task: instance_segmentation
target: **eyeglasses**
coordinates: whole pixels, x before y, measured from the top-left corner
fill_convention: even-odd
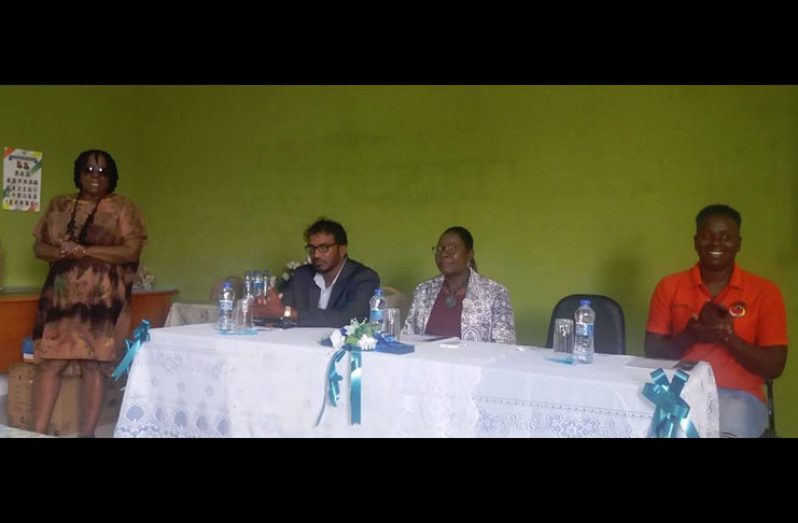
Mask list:
[[[333,244],[329,244],[313,245],[309,244],[305,246],[305,250],[311,255],[316,251],[320,252],[321,254],[325,254],[329,252],[330,248],[339,244],[335,243],[331,243]]]
[[[452,244],[445,245],[432,246],[432,251],[434,255],[439,255],[445,253],[449,255],[454,254],[457,250],[458,245]]]
[[[92,166],[84,166],[82,170],[83,173],[88,174],[98,173],[100,175],[109,176],[108,167]]]

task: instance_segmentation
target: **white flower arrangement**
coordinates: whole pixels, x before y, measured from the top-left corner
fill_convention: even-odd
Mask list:
[[[141,265],[138,269],[133,286],[134,288],[148,290],[152,289],[152,286],[155,279],[155,275],[150,272],[145,265]]]
[[[370,351],[375,349],[377,344],[377,339],[373,336],[377,330],[377,326],[367,322],[360,322],[356,319],[352,319],[349,325],[344,326],[343,328],[334,330],[330,336],[330,340],[334,349],[340,349],[346,346],[352,349],[357,348],[363,351]]]

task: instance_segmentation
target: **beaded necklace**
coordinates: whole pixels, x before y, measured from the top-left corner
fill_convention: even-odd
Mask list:
[[[445,305],[450,309],[454,308],[457,304],[456,293],[462,289],[467,286],[470,278],[470,274],[454,291],[450,290],[448,284],[444,282],[444,286],[446,291],[448,295],[444,301]]]
[[[67,239],[73,242],[83,245],[85,244],[88,227],[92,224],[99,205],[104,196],[97,199],[94,207],[87,217],[77,237],[75,235],[76,224],[75,223],[76,211],[80,197],[80,192],[76,198],[76,199],[72,209],[71,216],[66,229]]]

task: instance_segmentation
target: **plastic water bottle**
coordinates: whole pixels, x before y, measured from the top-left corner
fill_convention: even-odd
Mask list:
[[[268,268],[263,271],[264,289],[264,294],[268,294],[268,292],[270,288],[271,277],[271,273]]]
[[[377,326],[381,333],[384,329],[385,314],[384,313],[387,306],[387,302],[384,296],[381,288],[377,288],[374,294],[369,301],[369,322]]]
[[[220,331],[230,331],[234,330],[235,324],[234,326],[233,310],[235,299],[235,291],[230,281],[225,281],[218,297],[219,314],[218,323],[217,325]]]
[[[590,300],[580,300],[580,306],[575,312],[575,326],[574,349],[573,354],[575,359],[581,363],[592,363],[594,354],[594,333],[595,313],[590,306]]]
[[[254,296],[254,280],[252,271],[245,271],[244,276],[244,286],[245,296]]]
[[[263,296],[265,292],[264,274],[257,270],[253,272],[253,293],[255,297]]]

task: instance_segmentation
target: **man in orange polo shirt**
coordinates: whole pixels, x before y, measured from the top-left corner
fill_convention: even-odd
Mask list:
[[[693,241],[699,260],[691,269],[667,276],[659,282],[652,297],[646,329],[645,348],[646,355],[655,358],[701,360],[711,363],[719,391],[720,436],[733,437],[759,437],[766,429],[768,414],[762,387],[765,379],[774,379],[781,375],[786,362],[787,352],[786,316],[784,302],[778,287],[769,281],[741,269],[734,261],[743,240],[740,235],[741,217],[737,211],[727,205],[711,205],[700,211],[696,218],[696,233]]]

